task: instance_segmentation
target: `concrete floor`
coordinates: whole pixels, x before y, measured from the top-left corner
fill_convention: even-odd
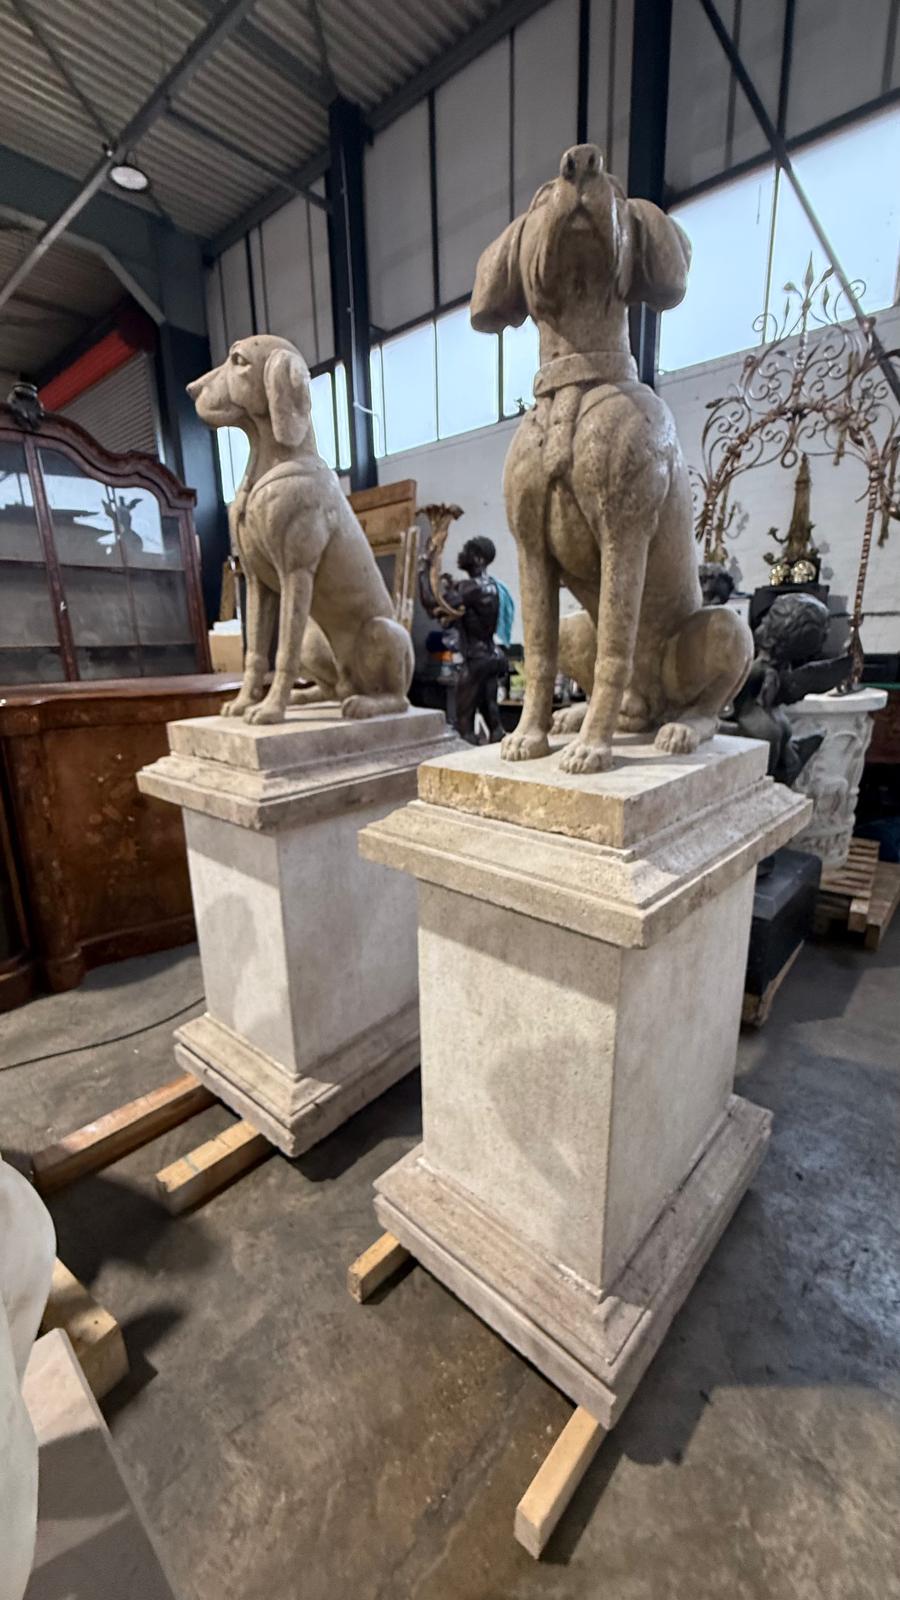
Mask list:
[[[134,1371],[104,1405],[115,1437],[184,1600],[643,1600],[889,1600],[900,1595],[900,1276],[897,1247],[900,923],[877,956],[830,944],[806,949],[763,1032],[741,1038],[739,1089],[776,1112],[773,1145],[761,1171],[616,1431],[606,1442],[539,1566],[512,1541],[513,1507],[572,1407],[420,1268],[364,1309],[345,1294],[345,1267],[377,1234],[370,1198],[372,1179],[417,1140],[418,1082],[412,1077],[299,1162],[275,1157],[193,1215],[171,1220],[154,1201],[152,1174],[230,1119],[218,1107],[52,1202],[62,1258],[122,1321]],[[12,1159],[173,1075],[170,1022],[129,1041],[0,1074],[0,1135]],[[202,992],[197,954],[191,949],[105,968],[73,994],[43,999],[0,1021],[0,1063],[110,1036],[172,1013]]]

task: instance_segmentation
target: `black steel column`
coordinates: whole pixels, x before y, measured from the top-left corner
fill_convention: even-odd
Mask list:
[[[629,132],[628,196],[650,200],[663,207],[665,195],[665,165],[672,15],[672,0],[635,0],[634,10]],[[629,314],[631,343],[641,381],[651,385],[655,384],[659,316],[646,305],[632,307]]]
[[[350,474],[352,490],[370,487],[377,483],[370,377],[370,332],[363,182],[363,155],[365,143],[365,126],[360,106],[339,96],[329,106],[330,168],[328,176],[329,228],[336,353],[345,366],[348,382],[352,465]]]

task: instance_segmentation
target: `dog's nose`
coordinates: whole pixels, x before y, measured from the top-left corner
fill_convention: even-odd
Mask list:
[[[186,391],[190,398],[196,400],[211,375],[210,373],[206,373],[186,384]]]
[[[589,178],[595,176],[603,170],[603,157],[599,148],[591,143],[573,146],[563,154],[560,163],[560,176],[567,181],[573,183],[579,191]]]

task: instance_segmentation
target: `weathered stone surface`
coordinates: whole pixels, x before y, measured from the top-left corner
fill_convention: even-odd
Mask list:
[[[318,453],[311,416],[310,373],[302,354],[288,340],[268,333],[237,340],[221,365],[187,385],[201,418],[213,427],[234,426],[245,431],[251,448],[247,467],[229,510],[230,533],[247,582],[247,646],[241,693],[223,708],[223,714],[261,724],[282,723],[297,677],[313,680],[318,688],[301,692],[304,699],[341,700],[344,716],[355,719],[408,710],[407,693],[413,672],[414,652],[408,632],[394,617],[392,603],[374,554],[334,472]],[[277,616],[278,645],[271,685],[263,693]]]
[[[445,804],[422,799],[367,827],[360,837],[360,848],[369,859],[413,873],[422,880],[620,946],[644,946],[661,937],[709,899],[727,888],[793,835],[809,813],[809,803],[765,776],[765,748],[757,742],[718,738],[692,756],[660,759],[572,780],[550,758],[536,765],[548,775],[543,787],[530,778],[531,767],[501,765],[494,746],[423,764],[419,771],[419,794],[444,798]],[[594,842],[588,836],[633,831],[631,806],[656,830],[620,849]],[[649,800],[641,799],[641,775],[646,771]],[[679,805],[687,784],[692,806]]]
[[[423,1146],[378,1182],[377,1210],[384,1227],[606,1427],[615,1421],[752,1174],[768,1137],[769,1115],[732,1095],[756,866],[808,816],[808,802],[764,776],[766,749],[751,742],[722,740],[690,756],[624,760],[610,771],[572,780],[553,757],[536,765],[546,783],[502,766],[490,747],[430,763],[418,775],[421,799],[361,832],[360,847],[370,857],[420,879],[419,962],[423,1112]],[[590,835],[628,840],[623,846],[592,842]]]
[[[886,704],[887,694],[883,689],[865,686],[850,694],[829,693],[808,695],[785,711],[798,736],[823,729],[825,736],[822,745],[801,773],[795,788],[813,800],[813,815],[795,841],[797,847],[817,853],[827,867],[841,866],[846,861],[854,828],[859,786],[873,729],[872,715]]]
[[[713,735],[720,710],[740,687],[752,659],[752,637],[739,616],[725,607],[702,609],[688,477],[671,414],[656,392],[640,383],[629,345],[628,306],[643,303],[661,311],[678,304],[685,294],[691,244],[675,220],[646,199],[627,199],[595,144],[569,148],[527,207],[480,256],[470,306],[473,327],[494,334],[533,318],[539,332],[541,364],[534,383],[535,405],[521,418],[503,469],[507,518],[518,545],[527,681],[521,721],[502,743],[505,760],[533,760],[546,754],[558,664],[589,692],[588,705],[566,710],[561,730],[577,734],[562,753],[562,764],[572,773],[595,773],[611,765],[615,730],[646,733],[665,753],[686,753]],[[559,584],[567,584],[585,609],[559,626]]]
[[[0,1159],[0,1443],[0,1600],[22,1600],[32,1565],[38,1505],[38,1447],[23,1390],[23,1382],[50,1287],[56,1242],[50,1216],[34,1189],[20,1173]]]
[[[107,1428],[65,1332],[58,1328],[45,1334],[34,1347],[25,1377],[24,1393],[40,1449],[39,1519],[33,1572],[26,1591],[26,1600],[60,1600],[63,1596],[89,1600],[175,1600],[175,1594],[139,1504],[125,1478]]]
[[[342,719],[334,708],[311,706],[293,712],[277,727],[194,718],[170,727],[171,754],[138,775],[143,790],[182,805],[208,1013],[176,1032],[178,1060],[290,1156],[306,1149],[418,1064],[415,884],[359,857],[358,829],[384,819],[396,803],[415,793],[416,769],[422,756],[457,747],[440,712],[418,711],[360,721]]]
[[[410,775],[420,761],[457,748],[458,741],[440,712],[421,709],[359,721],[342,719],[336,706],[325,705],[291,709],[282,724],[270,726],[204,718],[185,719],[169,726],[170,753],[137,774],[140,791],[242,827],[266,831],[294,822],[316,821],[368,802],[402,800],[409,793]]]
[[[562,765],[562,756],[572,739],[554,738],[549,756],[522,764],[505,761],[498,746],[487,747],[474,761],[466,750],[426,762],[419,774],[420,800],[622,849],[679,823],[696,819],[698,810],[722,804],[765,775],[765,755],[756,741],[716,737],[688,755],[664,755],[642,736],[619,735],[613,744],[613,768],[604,772],[572,775]]]

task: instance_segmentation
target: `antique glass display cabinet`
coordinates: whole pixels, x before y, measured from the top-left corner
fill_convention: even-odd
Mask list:
[[[74,423],[50,414],[29,424],[21,406],[1,405],[0,420],[0,686],[166,676],[209,671],[209,657],[192,512],[195,497],[160,462],[138,452],[114,455]]]

